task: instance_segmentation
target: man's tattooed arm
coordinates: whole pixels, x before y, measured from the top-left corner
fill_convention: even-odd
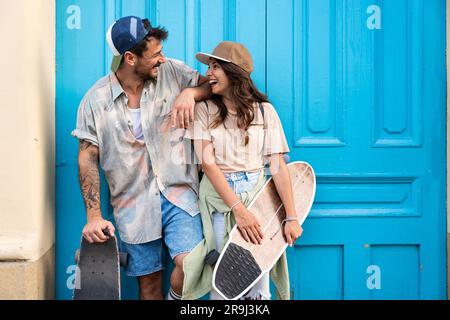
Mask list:
[[[99,156],[99,152],[98,147],[86,141],[82,140],[79,143],[78,163],[79,167],[79,179],[81,190],[86,208],[88,221],[89,219],[98,217],[102,217],[100,209],[100,179],[98,166]]]

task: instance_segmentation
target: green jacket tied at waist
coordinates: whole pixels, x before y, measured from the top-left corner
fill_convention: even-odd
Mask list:
[[[200,185],[200,192],[199,204],[203,226],[204,238],[184,259],[183,269],[184,271],[184,283],[182,295],[183,299],[188,300],[198,299],[210,292],[212,288],[212,283],[213,267],[205,263],[205,256],[212,250],[217,249],[213,232],[212,216],[213,212],[223,212],[225,220],[225,230],[223,243],[227,242],[229,235],[235,223],[234,216],[228,206],[223,201],[205,174]],[[277,291],[277,298],[284,300],[290,300],[290,287],[286,254],[284,252],[270,272],[270,275]],[[243,192],[240,196],[242,203],[247,207],[260,189],[264,184],[266,180],[265,175],[262,173],[254,189],[250,192]]]

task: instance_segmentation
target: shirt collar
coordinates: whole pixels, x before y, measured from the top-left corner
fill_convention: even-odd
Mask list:
[[[117,77],[114,72],[111,72],[109,78],[110,79],[111,93],[112,102],[116,102],[115,101],[124,91]]]

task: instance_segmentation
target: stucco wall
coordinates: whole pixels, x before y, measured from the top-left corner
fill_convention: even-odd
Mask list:
[[[27,299],[53,299],[55,296],[55,279],[54,274],[55,262],[55,251],[53,246],[43,257],[36,261],[14,262],[0,262],[0,300]]]
[[[0,37],[2,41],[2,50],[0,50],[0,117],[2,121],[0,128],[0,201],[2,205],[0,211],[0,269],[3,268],[1,275],[5,277],[6,261],[14,261],[21,260],[23,264],[36,262],[51,251],[55,241],[54,228],[54,208],[55,136],[54,132],[55,94],[55,0],[1,0],[0,5]],[[49,263],[54,265],[54,258]],[[50,278],[46,283],[53,283]],[[26,274],[21,275],[26,279]]]

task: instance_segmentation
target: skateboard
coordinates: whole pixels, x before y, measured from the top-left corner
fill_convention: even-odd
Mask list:
[[[83,237],[81,238],[80,249],[76,251],[75,260],[77,264],[75,281],[76,285],[73,294],[73,300],[120,300],[121,296],[120,289],[120,266],[126,266],[128,257],[126,253],[120,253],[118,249],[117,238],[109,236],[108,230],[103,230],[104,234],[110,238],[104,243],[90,243]]]
[[[287,243],[284,236],[284,226],[282,222],[286,215],[283,204],[277,192],[273,179],[269,178],[247,208],[256,215],[261,226],[264,236],[262,243],[258,245],[245,241],[238,229],[234,225],[228,240],[218,258],[214,268],[213,277],[213,287],[224,299],[231,300],[239,299],[243,295],[266,273],[274,266],[287,247]],[[300,225],[304,222],[312,206],[315,194],[316,180],[313,168],[307,162],[292,162],[287,165],[290,173],[296,213],[299,220]]]

